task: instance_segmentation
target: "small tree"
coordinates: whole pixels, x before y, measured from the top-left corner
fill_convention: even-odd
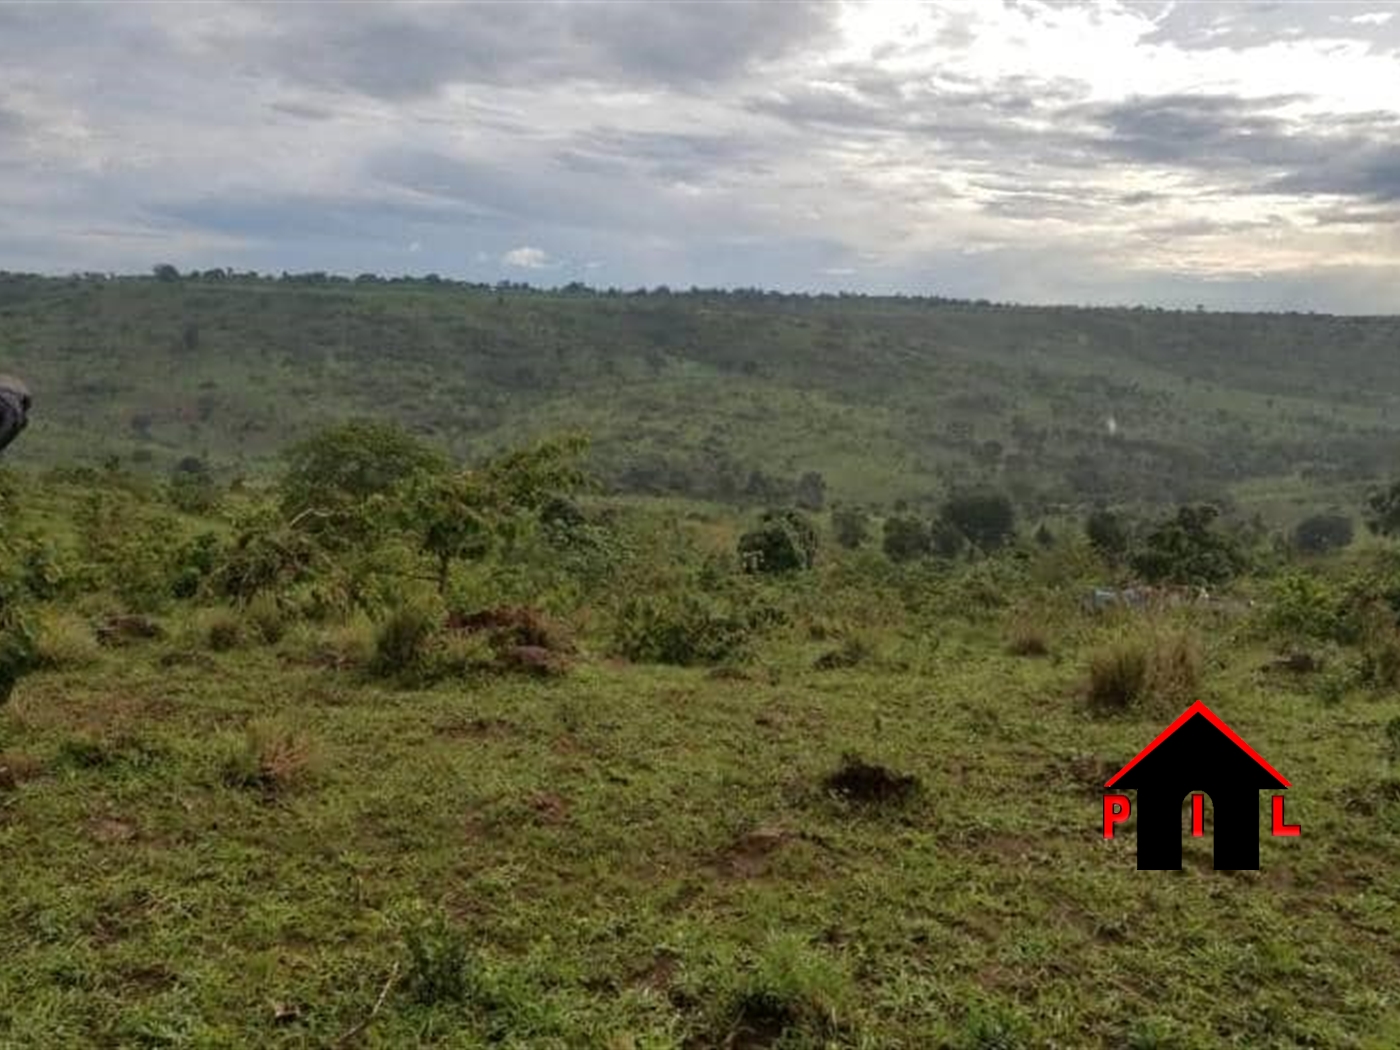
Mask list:
[[[833,509],[831,517],[834,536],[839,545],[847,549],[857,549],[869,539],[869,517],[860,507],[842,506]]]
[[[809,519],[798,510],[768,510],[762,515],[758,527],[741,535],[738,544],[738,552],[747,572],[783,573],[810,569],[815,562],[819,540],[817,531]]]
[[[1310,516],[1298,523],[1293,532],[1293,544],[1296,549],[1306,554],[1321,554],[1348,547],[1355,536],[1351,518],[1337,513],[1323,513]]]
[[[168,492],[171,502],[179,509],[187,513],[200,514],[208,512],[215,504],[218,493],[217,486],[207,465],[197,457],[187,456],[178,463],[170,475]]]
[[[453,474],[421,472],[413,476],[402,491],[399,511],[402,524],[417,536],[419,548],[434,559],[439,592],[445,594],[453,562],[481,560],[499,543],[510,548],[525,529],[540,521],[544,509],[558,506],[560,499],[584,486],[588,480],[579,462],[587,444],[581,438],[571,437],[512,451],[473,470]]]
[[[1396,481],[1387,487],[1373,490],[1368,495],[1366,521],[1369,530],[1374,534],[1389,537],[1400,533],[1400,481]]]
[[[1085,520],[1084,530],[1087,538],[1095,550],[1110,562],[1118,562],[1127,554],[1130,543],[1130,533],[1122,516],[1105,508],[1097,508]]]
[[[973,544],[984,551],[994,550],[1004,545],[1014,532],[1015,512],[1009,498],[1000,493],[988,491],[964,493],[949,498],[941,508],[940,517],[956,528]]]
[[[898,515],[885,519],[883,530],[883,551],[892,561],[903,562],[927,556],[932,551],[932,534],[928,523],[922,519],[908,515]]]
[[[365,515],[372,498],[386,495],[415,474],[441,474],[448,466],[444,455],[395,424],[376,421],[358,421],[331,427],[293,446],[287,454],[288,468],[281,481],[282,511],[290,519],[306,519],[308,528],[323,539],[341,544],[364,538],[369,530]]]
[[[1212,527],[1219,514],[1218,508],[1207,504],[1181,506],[1174,517],[1156,526],[1132,558],[1133,569],[1149,581],[1201,585],[1222,583],[1237,574],[1245,565],[1244,555],[1232,540]]]

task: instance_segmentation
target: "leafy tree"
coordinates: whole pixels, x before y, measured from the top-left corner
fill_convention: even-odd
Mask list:
[[[589,481],[579,463],[587,444],[582,439],[570,437],[510,452],[474,470],[452,473],[419,472],[403,487],[399,511],[402,524],[416,535],[419,548],[434,559],[439,593],[446,592],[452,565],[458,560],[473,561],[482,559],[499,544],[509,548],[532,522],[542,520],[545,511],[560,508],[561,498],[582,488]]]
[[[869,539],[869,517],[861,508],[852,506],[843,506],[833,509],[831,517],[834,535],[838,544],[847,549],[857,549]]]
[[[1219,515],[1219,509],[1209,504],[1181,506],[1174,517],[1158,525],[1147,535],[1142,546],[1131,558],[1134,570],[1149,581],[1201,585],[1222,583],[1244,569],[1245,557],[1234,541],[1212,527]]]
[[[1387,487],[1372,490],[1368,496],[1366,522],[1369,529],[1373,534],[1389,537],[1400,533],[1400,481],[1396,481]]]
[[[1293,544],[1297,550],[1310,554],[1320,554],[1350,546],[1354,536],[1352,520],[1345,515],[1334,513],[1323,513],[1310,516],[1298,523],[1293,532]]]
[[[372,497],[386,496],[407,479],[419,474],[440,474],[447,468],[444,455],[395,424],[376,421],[357,421],[331,427],[293,446],[287,454],[288,468],[281,481],[282,511],[291,520],[305,520],[312,532],[337,544],[363,539],[370,530],[366,517]]]
[[[940,511],[940,518],[957,529],[973,544],[981,550],[993,550],[1003,546],[1014,533],[1015,513],[1010,500],[1004,494],[989,491],[958,494],[946,500]]]
[[[932,534],[928,523],[922,519],[911,515],[898,515],[887,518],[884,523],[882,547],[885,553],[892,561],[903,562],[927,556],[932,551]]]
[[[179,509],[187,513],[200,514],[208,512],[216,504],[218,493],[217,486],[207,465],[198,457],[185,457],[174,468],[168,481],[168,492],[171,502]]]
[[[931,550],[937,556],[947,559],[956,558],[963,550],[967,543],[966,537],[958,528],[940,517],[929,525]]]
[[[1085,521],[1084,530],[1089,542],[1098,553],[1113,563],[1121,560],[1127,553],[1131,542],[1128,527],[1122,516],[1105,508],[1098,508],[1089,514]]]
[[[158,280],[165,282],[172,282],[180,280],[180,272],[176,267],[168,263],[162,263],[154,266],[152,269],[153,276]]]
[[[738,543],[738,552],[747,572],[783,573],[810,569],[815,562],[818,545],[818,534],[810,520],[799,511],[790,509],[764,511],[759,526],[741,536]]]
[[[801,476],[797,482],[794,500],[801,509],[816,512],[824,509],[826,496],[826,482],[819,472],[809,471]]]

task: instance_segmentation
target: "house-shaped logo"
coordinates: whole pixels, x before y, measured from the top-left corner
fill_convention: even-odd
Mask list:
[[[1290,783],[1204,704],[1197,701],[1107,782],[1106,788],[1136,789],[1138,870],[1178,870],[1182,863],[1182,800],[1192,792],[1192,835],[1204,835],[1204,795],[1211,799],[1213,816],[1213,861],[1215,869],[1258,870],[1260,853],[1259,790],[1288,789]],[[1104,798],[1104,837],[1113,838],[1114,825],[1128,819],[1132,808],[1126,795],[1112,793]],[[1299,835],[1299,826],[1284,824],[1283,795],[1273,795],[1273,835]]]

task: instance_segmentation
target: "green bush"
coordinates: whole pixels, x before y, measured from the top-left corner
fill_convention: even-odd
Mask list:
[[[288,625],[288,616],[282,605],[275,596],[269,593],[264,593],[256,596],[248,602],[244,610],[245,619],[260,641],[268,645],[277,645],[285,635]]]
[[[1349,619],[1347,596],[1318,577],[1295,572],[1287,574],[1274,582],[1272,595],[1265,614],[1265,623],[1270,630],[1285,635],[1343,642],[1353,640],[1353,630]]]
[[[738,541],[738,551],[746,572],[785,573],[810,569],[815,562],[819,541],[817,531],[805,514],[795,510],[771,510],[764,513],[757,528],[743,534]]]
[[[19,680],[38,666],[37,630],[27,618],[10,612],[4,618],[9,621],[0,627],[0,707],[7,702]]]
[[[472,996],[474,989],[472,954],[466,937],[439,911],[420,910],[405,921],[402,936],[407,959],[404,975],[404,986],[416,1001],[426,1005],[463,1002]]]
[[[378,624],[375,634],[373,655],[370,662],[370,669],[373,674],[384,677],[411,675],[425,671],[430,644],[439,627],[439,618],[424,605],[410,602],[396,607]]]
[[[614,625],[613,646],[617,653],[633,661],[681,665],[712,664],[740,660],[749,656],[755,635],[772,619],[772,611],[757,607],[744,608],[739,602],[690,593],[676,595],[651,595],[634,597],[621,608]]]
[[[1174,517],[1159,524],[1151,530],[1131,559],[1132,569],[1149,582],[1191,585],[1216,585],[1227,581],[1246,568],[1246,557],[1234,540],[1214,527],[1220,511],[1210,504],[1181,506]]]
[[[903,562],[927,556],[933,549],[933,537],[929,524],[921,519],[913,516],[900,515],[887,518],[883,526],[882,548],[890,561]]]

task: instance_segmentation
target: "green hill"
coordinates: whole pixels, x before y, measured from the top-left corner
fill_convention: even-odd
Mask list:
[[[597,470],[620,490],[728,500],[786,498],[800,474],[819,471],[832,498],[864,501],[925,500],[958,485],[993,482],[1030,507],[1097,501],[1163,503],[1190,497],[1235,497],[1244,503],[1353,501],[1365,483],[1392,471],[1400,445],[1400,318],[1187,313],[1146,310],[1013,307],[929,299],[789,296],[755,292],[625,293],[470,286],[443,281],[236,276],[219,271],[181,279],[0,276],[0,366],[29,378],[39,407],[34,425],[11,459],[40,464],[118,456],[162,471],[181,456],[199,455],[227,474],[259,471],[285,444],[330,420],[365,415],[391,417],[468,457],[542,433],[578,427],[592,434]]]

